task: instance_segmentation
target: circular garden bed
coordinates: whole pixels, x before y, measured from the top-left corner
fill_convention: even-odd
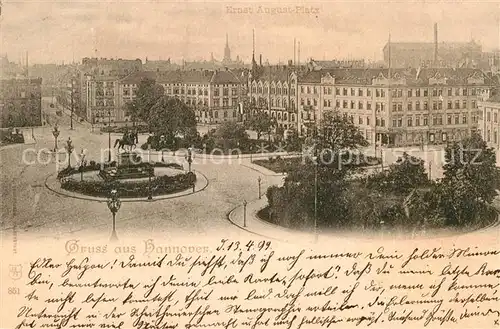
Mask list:
[[[110,190],[114,189],[118,191],[119,196],[123,198],[145,198],[149,196],[151,191],[152,197],[157,196],[176,193],[192,188],[196,181],[196,175],[192,172],[184,172],[181,165],[173,163],[167,164],[159,162],[153,164],[153,168],[172,168],[179,172],[174,175],[153,176],[150,184],[148,179],[130,179],[106,181],[107,180],[93,180],[79,179],[77,174],[83,174],[91,172],[96,172],[96,176],[99,171],[107,168],[116,166],[116,163],[102,164],[97,164],[93,161],[89,164],[81,169],[77,168],[65,168],[57,174],[61,184],[61,188],[65,190],[93,197],[108,197]]]

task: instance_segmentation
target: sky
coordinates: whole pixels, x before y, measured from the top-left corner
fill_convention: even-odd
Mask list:
[[[368,60],[382,60],[382,49],[391,34],[392,42],[433,42],[433,24],[438,23],[438,41],[468,42],[472,38],[481,44],[484,51],[500,47],[500,2],[483,0],[469,1],[417,1],[363,1],[353,0],[313,2],[211,1],[163,1],[159,0],[125,1],[90,1],[4,0],[0,22],[0,53],[8,55],[11,61],[18,62],[28,51],[30,63],[56,63],[80,61],[82,57],[135,58],[155,60],[170,58],[174,61],[209,59],[212,52],[217,59],[222,59],[227,32],[233,60],[238,54],[246,63],[252,59],[252,31],[255,30],[255,53],[272,63],[285,62],[294,56],[294,37],[300,44],[300,61],[310,58],[325,59],[364,58]],[[279,8],[288,12],[272,13]]]

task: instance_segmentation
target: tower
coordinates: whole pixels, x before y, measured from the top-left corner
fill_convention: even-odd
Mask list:
[[[230,50],[228,42],[228,35],[226,32],[226,44],[224,50],[224,57],[223,61],[227,63],[227,62],[231,62]]]

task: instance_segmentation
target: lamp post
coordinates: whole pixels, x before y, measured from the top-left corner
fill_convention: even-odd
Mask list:
[[[118,197],[118,195],[117,190],[114,189],[110,191],[110,195],[107,201],[107,205],[112,214],[112,233],[110,239],[110,241],[116,241],[118,240],[116,232],[116,228],[115,221],[116,214],[120,208],[121,204],[121,200]]]
[[[59,129],[58,131],[58,127],[59,126],[55,125],[53,130],[52,133],[54,137],[55,141],[54,153],[55,152],[57,152],[57,139],[60,133]]]
[[[250,162],[253,163],[253,145],[250,145],[250,149],[249,147],[250,153]]]
[[[148,171],[148,179],[149,177],[148,186],[148,200],[153,200],[152,195],[152,188],[151,184],[152,182],[151,177],[152,179],[152,175],[154,172],[154,167],[151,162],[149,162]]]
[[[81,181],[83,181],[83,173],[85,165],[85,159],[84,161],[85,157],[84,151],[82,148],[82,151],[80,155],[80,165],[79,169],[81,176]]]
[[[243,211],[243,225],[244,227],[248,226],[246,224],[246,210],[247,202],[245,199],[243,202],[244,213]]]
[[[71,95],[70,93],[71,101],[71,108],[70,125],[70,129],[73,130],[73,122],[74,104],[74,86],[75,82],[74,78],[72,78],[70,87],[71,89]]]
[[[188,171],[191,172],[192,156],[192,147],[190,147],[189,149],[188,147],[188,152],[186,156],[186,159],[188,163],[188,169],[189,167]]]
[[[432,161],[429,161],[428,168],[428,176],[429,180],[432,180]]]
[[[380,151],[381,165],[381,169],[383,172],[384,168],[384,164],[383,155],[383,151],[381,148]]]
[[[110,164],[111,160],[111,125],[110,127],[111,119],[111,112],[112,111],[108,110],[108,153],[108,161]]]
[[[71,155],[74,149],[74,145],[73,147],[72,142],[69,136],[65,147],[68,154],[68,168],[72,167],[71,166]]]
[[[259,176],[257,180],[258,180],[258,198],[261,199],[261,177]]]

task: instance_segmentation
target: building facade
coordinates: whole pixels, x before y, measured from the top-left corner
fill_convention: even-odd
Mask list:
[[[198,123],[220,123],[226,121],[232,121],[241,120],[240,108],[246,93],[244,78],[239,78],[234,72],[227,70],[208,71],[207,70],[178,71],[154,72],[150,71],[136,72],[124,78],[118,79],[110,77],[88,77],[88,101],[89,105],[87,115],[94,118],[94,123],[105,123],[109,121],[113,124],[126,124],[132,120],[127,112],[127,104],[135,99],[140,82],[144,79],[151,79],[163,87],[166,96],[178,98],[195,111]]]
[[[500,161],[500,122],[499,118],[500,114],[500,95],[494,95],[490,97],[490,93],[485,93],[483,96],[483,100],[479,103],[480,113],[481,113],[478,126],[479,132],[486,143],[490,147],[494,148],[496,152],[497,160],[498,164]]]
[[[492,87],[492,81],[481,70],[467,69],[400,69],[391,71],[389,79],[389,69],[339,69],[335,70],[309,72],[298,78],[298,104],[299,112],[298,129],[300,134],[309,135],[312,125],[319,125],[325,111],[337,111],[355,123],[369,142],[393,146],[402,146],[445,143],[449,140],[461,139],[477,129],[480,111],[478,105],[482,93]]]
[[[1,128],[14,127],[41,126],[42,122],[41,90],[42,78],[12,78],[10,79],[2,79],[0,82],[0,101],[1,123]]]
[[[246,115],[250,116],[258,111],[264,111],[270,115],[276,122],[279,127],[285,129],[297,129],[297,87],[298,79],[297,74],[291,66],[269,66],[258,70],[254,69],[252,74],[248,76],[248,85],[249,109],[246,110]]]

